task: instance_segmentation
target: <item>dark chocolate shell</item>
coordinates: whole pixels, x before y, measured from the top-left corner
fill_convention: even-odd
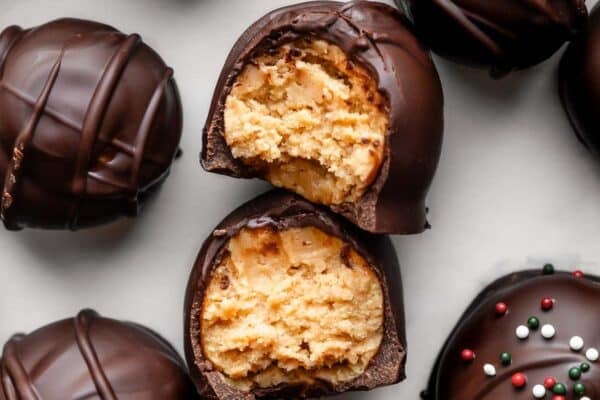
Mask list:
[[[234,158],[224,138],[224,112],[226,101],[239,74],[254,55],[301,38],[315,37],[338,46],[356,63],[366,69],[377,82],[378,89],[389,102],[389,127],[386,136],[384,158],[377,176],[357,202],[348,202],[330,206],[333,211],[342,215],[361,228],[370,232],[402,234],[419,233],[428,228],[425,200],[437,166],[441,151],[443,127],[443,95],[440,80],[428,52],[413,35],[404,17],[391,7],[381,3],[362,1],[346,3],[322,1],[294,5],[273,11],[259,20],[242,35],[231,51],[218,81],[204,130],[201,163],[205,170],[240,178],[262,177],[260,173]]]
[[[6,227],[12,230],[30,227],[57,229],[76,229],[105,223],[124,215],[136,215],[147,197],[166,177],[178,147],[182,128],[182,109],[172,71],[154,51],[143,43],[139,35],[126,35],[109,26],[94,22],[72,19],[61,19],[27,30],[15,26],[7,28],[0,34],[0,178],[3,184],[1,215]]]

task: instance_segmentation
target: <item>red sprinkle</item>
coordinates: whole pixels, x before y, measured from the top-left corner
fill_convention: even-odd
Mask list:
[[[506,314],[508,311],[508,307],[505,303],[501,302],[498,302],[495,307],[495,311],[498,316],[502,316]]]
[[[476,357],[475,353],[472,350],[468,349],[464,349],[463,351],[462,349],[461,356],[462,360],[466,362],[472,362]]]
[[[544,387],[547,389],[552,389],[555,385],[557,383],[555,378],[553,377],[548,377],[544,379]]]
[[[576,278],[580,278],[579,279],[584,277],[584,273],[580,270],[577,270],[573,272],[573,276]]]
[[[566,400],[566,397],[561,395],[554,395],[552,398],[552,400]]]
[[[525,374],[521,373],[516,373],[511,377],[512,385],[516,388],[522,388],[526,385],[527,381],[527,378]]]
[[[541,302],[541,306],[542,310],[547,311],[548,311],[552,309],[554,305],[554,300],[550,298],[543,298]]]

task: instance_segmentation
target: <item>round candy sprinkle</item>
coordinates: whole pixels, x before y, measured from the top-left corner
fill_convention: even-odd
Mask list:
[[[510,365],[512,361],[512,357],[510,353],[506,352],[502,352],[499,357],[502,364],[502,365],[506,366]]]
[[[570,379],[575,381],[580,379],[582,374],[582,371],[578,367],[574,367],[570,369],[569,370],[568,374]]]
[[[518,326],[515,332],[517,337],[518,338],[522,340],[527,339],[529,335],[530,332],[528,327],[523,325],[519,325],[521,326]]]
[[[585,396],[583,397],[581,397],[580,400],[591,400],[589,397]]]
[[[582,350],[584,346],[584,342],[582,338],[578,336],[573,336],[570,340],[569,345],[572,351],[580,351]]]
[[[461,357],[463,361],[468,362],[472,362],[476,357],[475,353],[471,350],[469,349],[465,349],[461,351]]]
[[[597,349],[593,348],[591,348],[587,350],[585,355],[588,360],[592,362],[597,362],[600,357],[600,355]]]
[[[501,302],[500,302],[496,304],[495,309],[496,315],[500,316],[504,316],[508,311],[508,307],[505,303]]]
[[[547,311],[551,310],[553,308],[554,304],[554,300],[550,298],[546,297],[541,300],[541,306],[542,310]]]
[[[554,394],[557,394],[562,395],[566,394],[567,390],[565,385],[561,383],[556,383],[553,388],[552,390]]]
[[[546,339],[551,339],[555,336],[556,332],[556,330],[553,325],[549,324],[545,324],[547,325],[542,326],[541,331],[542,336]]]
[[[566,398],[564,396],[560,395],[556,395],[552,397],[552,400],[566,400]]]
[[[584,384],[580,383],[576,383],[574,386],[574,391],[577,395],[581,395],[585,394],[586,389]]]
[[[512,376],[511,380],[512,384],[515,388],[522,388],[526,385],[527,381],[527,380],[526,376],[522,373],[516,373]]]
[[[491,364],[485,364],[483,367],[484,372],[487,376],[492,377],[496,376],[496,368]]]
[[[556,383],[556,379],[552,377],[548,377],[544,379],[544,387],[547,389],[552,389]]]
[[[548,263],[543,266],[543,274],[546,275],[550,275],[554,273],[555,269],[553,265],[553,264]]]
[[[528,325],[530,329],[535,330],[539,328],[540,323],[538,318],[534,316],[533,316],[528,319],[527,324]]]
[[[591,366],[587,363],[583,362],[580,366],[581,371],[584,373],[588,372],[590,370]]]
[[[580,279],[584,277],[584,273],[580,270],[577,270],[573,272],[573,276],[576,278]]]
[[[546,389],[543,385],[537,384],[539,385],[535,385],[532,390],[533,396],[538,399],[540,399],[545,398],[546,394]]]

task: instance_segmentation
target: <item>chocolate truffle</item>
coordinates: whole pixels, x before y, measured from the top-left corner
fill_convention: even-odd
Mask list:
[[[600,154],[600,78],[600,20],[600,5],[596,5],[591,14],[589,31],[573,42],[569,47],[562,59],[559,72],[560,90],[561,99],[575,131],[582,143],[596,154]]]
[[[295,398],[316,397],[356,390],[369,390],[379,386],[397,383],[404,378],[406,348],[401,277],[395,252],[389,238],[364,233],[329,211],[293,194],[277,190],[261,196],[237,209],[220,223],[203,245],[190,277],[185,303],[185,337],[186,357],[194,380],[202,398],[248,400],[266,398]]]
[[[425,199],[440,156],[443,126],[443,95],[438,75],[428,53],[412,34],[403,16],[391,7],[380,3],[362,1],[346,3],[321,1],[299,4],[273,11],[256,22],[241,36],[228,57],[217,85],[203,136],[202,165],[206,170],[241,178],[259,177],[296,193],[313,202],[325,205],[367,231],[379,233],[420,233],[427,227]]]
[[[549,58],[567,41],[584,29],[587,18],[587,9],[583,0],[401,0],[394,1],[409,14],[414,23],[419,36],[439,55],[459,63],[490,70],[492,77],[499,78],[516,69],[523,69],[537,64]]]
[[[182,110],[173,72],[154,51],[142,42],[139,35],[126,35],[107,25],[83,20],[61,19],[27,30],[14,26],[5,29],[0,35],[0,178],[3,184],[0,212],[6,228],[13,230],[29,227],[56,229],[76,229],[108,222],[122,215],[135,216],[148,196],[166,177],[178,147],[182,126]]]
[[[556,399],[571,400],[596,399],[600,396],[600,365],[598,361],[598,350],[600,346],[600,279],[592,276],[585,276],[579,271],[572,273],[545,271],[523,271],[506,276],[491,284],[475,299],[449,337],[436,363],[427,392],[422,398],[429,400],[503,400]]]
[[[97,399],[110,400],[197,400],[197,394],[186,372],[183,362],[174,349],[162,338],[147,328],[131,323],[105,318],[90,310],[84,310],[75,317],[50,324],[28,335],[15,335],[4,347],[0,363],[0,400],[30,399],[35,400]]]

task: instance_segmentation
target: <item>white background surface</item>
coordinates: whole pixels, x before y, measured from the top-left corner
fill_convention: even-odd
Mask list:
[[[445,93],[446,130],[443,157],[429,198],[431,231],[419,236],[393,238],[403,267],[409,347],[408,380],[398,385],[368,393],[345,395],[343,399],[416,399],[426,383],[431,365],[443,341],[468,303],[487,283],[503,274],[524,267],[539,267],[548,260],[569,271],[577,267],[600,275],[600,164],[579,144],[571,131],[556,94],[556,74],[558,55],[541,66],[515,74],[500,82],[490,80],[485,73],[460,67],[436,58]],[[184,291],[189,272],[204,238],[227,213],[268,186],[257,181],[243,181],[205,173],[197,161],[201,146],[201,132],[216,80],[230,47],[247,26],[272,8],[295,2],[287,0],[38,0],[0,1],[0,28],[13,24],[29,27],[58,17],[69,16],[100,20],[127,32],[139,32],[150,46],[154,47],[174,69],[184,103],[185,126],[182,144],[185,153],[162,190],[139,219],[79,233],[32,231],[13,233],[0,230],[0,346],[15,332],[27,332],[56,319],[73,316],[80,308],[91,307],[108,316],[135,320],[158,330],[182,351],[182,312]]]

